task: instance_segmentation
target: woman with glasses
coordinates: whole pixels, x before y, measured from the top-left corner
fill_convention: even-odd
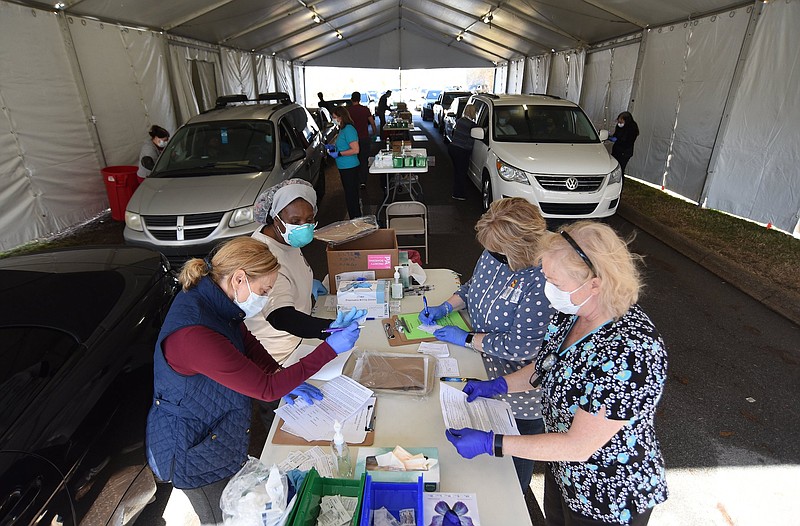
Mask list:
[[[637,304],[641,283],[637,264],[639,257],[629,252],[626,243],[607,225],[582,220],[567,227],[559,234],[549,234],[541,241],[540,258],[546,281],[545,294],[558,312],[552,319],[537,361],[514,373],[485,382],[469,382],[464,389],[471,399],[527,390],[541,383],[546,434],[531,436],[506,436],[471,429],[447,430],[447,437],[463,457],[470,458],[483,453],[496,456],[505,455],[547,461],[544,507],[548,525],[647,524],[653,507],[667,498],[664,464],[654,425],[656,409],[666,381],[667,353],[657,329]]]

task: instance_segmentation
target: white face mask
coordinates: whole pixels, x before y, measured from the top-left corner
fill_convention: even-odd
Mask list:
[[[247,277],[245,277],[249,293],[248,297],[243,302],[239,302],[237,296],[235,289],[234,290],[234,303],[245,313],[245,317],[248,318],[252,317],[261,312],[269,300],[269,296],[260,296],[252,292]]]
[[[507,120],[509,119],[500,117],[498,120],[499,125],[503,126],[504,125],[509,121]]]
[[[624,122],[620,123],[618,121],[617,126],[621,128],[624,127],[625,123]]]
[[[164,148],[168,143],[168,141],[163,139],[160,139],[156,141],[156,144],[158,148]]]
[[[579,290],[589,282],[589,279],[586,282],[574,290],[570,292],[563,291],[559,289],[554,285],[548,281],[546,281],[544,291],[545,295],[555,309],[563,313],[572,315],[576,314],[581,307],[587,303],[591,296],[590,296],[579,305],[572,304],[571,295]]]

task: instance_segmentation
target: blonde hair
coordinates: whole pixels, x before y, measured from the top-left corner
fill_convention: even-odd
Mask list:
[[[492,202],[489,208],[481,217],[476,224],[475,228],[477,233],[476,237],[483,247],[490,251],[502,253],[507,256],[510,268],[515,271],[535,265],[539,247],[539,241],[546,232],[546,223],[537,207],[523,198],[514,197],[502,199]]]
[[[642,260],[641,256],[630,252],[626,241],[621,238],[612,228],[605,224],[591,221],[579,221],[562,228],[573,239],[593,264],[595,272],[590,269],[588,265],[562,235],[553,233],[547,235],[542,239],[538,263],[546,255],[556,258],[558,266],[570,277],[582,283],[595,276],[600,278],[601,286],[599,300],[615,318],[622,317],[637,300],[643,286],[638,265]]]
[[[178,278],[184,291],[195,287],[202,277],[209,275],[215,283],[220,284],[224,277],[229,276],[238,269],[242,269],[249,278],[257,278],[277,271],[280,266],[276,258],[271,252],[267,245],[248,236],[234,238],[219,245],[207,259],[193,258],[184,263]]]

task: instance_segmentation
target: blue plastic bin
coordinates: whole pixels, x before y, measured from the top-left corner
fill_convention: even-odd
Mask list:
[[[420,474],[417,483],[381,482],[374,482],[371,476],[367,473],[362,502],[360,526],[371,526],[372,511],[385,507],[399,520],[399,513],[400,509],[415,508],[416,526],[423,526],[423,497],[424,489],[423,478]]]

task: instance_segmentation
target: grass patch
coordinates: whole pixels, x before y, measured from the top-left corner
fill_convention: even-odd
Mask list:
[[[800,260],[800,241],[783,233],[713,210],[705,209],[669,195],[656,189],[628,179],[624,186],[622,200],[629,206],[714,252],[739,264],[753,273],[796,292],[800,293],[800,275],[795,271]]]

